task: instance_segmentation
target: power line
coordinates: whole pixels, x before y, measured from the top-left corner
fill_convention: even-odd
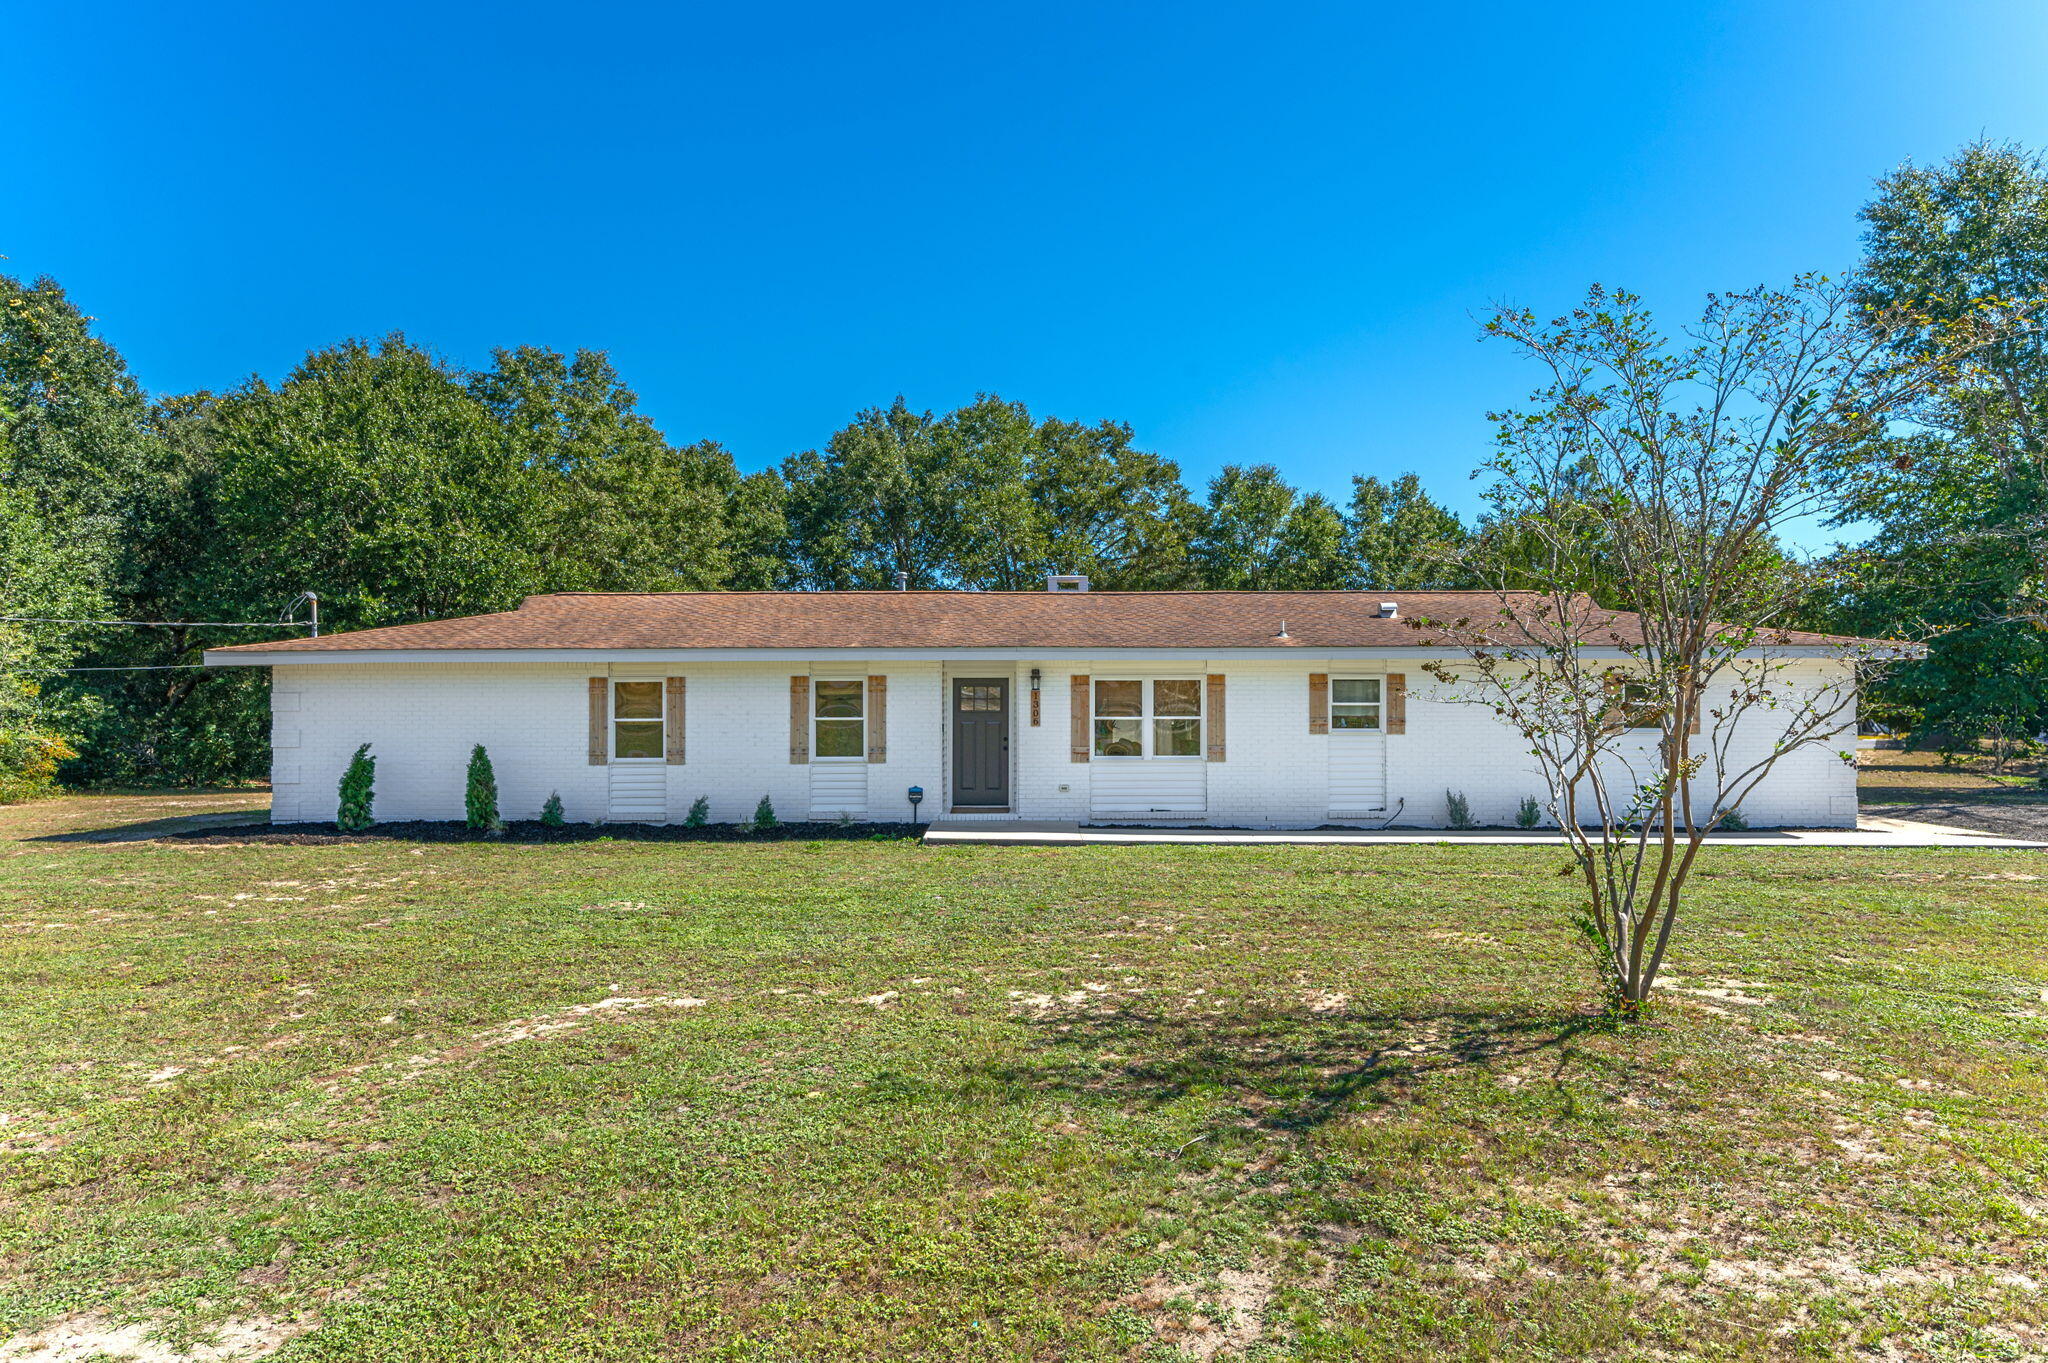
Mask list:
[[[170,665],[100,666],[63,668],[35,668],[26,670],[32,672],[45,674],[91,672],[117,672],[196,669],[204,668],[206,664],[178,664]]]
[[[75,625],[104,625],[150,627],[191,627],[198,626],[282,628],[299,626],[301,622],[286,620],[258,621],[160,621],[83,619],[0,615],[0,621],[35,623],[55,623]]]

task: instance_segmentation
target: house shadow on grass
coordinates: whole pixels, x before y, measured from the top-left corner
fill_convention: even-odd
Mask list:
[[[1237,1107],[1242,1124],[1277,1131],[1307,1131],[1366,1105],[1408,1102],[1424,1084],[1464,1071],[1521,1072],[1536,1062],[1556,1084],[1572,1059],[1574,1039],[1612,1026],[1604,1016],[1558,1010],[1425,1009],[1358,1013],[1252,1009],[1219,1013],[1169,1013],[1126,1009],[1080,1013],[1051,1013],[1031,1021],[1034,1038],[1029,1056],[1018,1063],[989,1067],[984,1075],[1001,1085],[1157,1106],[1195,1097],[1221,1099]]]

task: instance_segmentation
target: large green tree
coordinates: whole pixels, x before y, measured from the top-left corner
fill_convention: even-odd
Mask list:
[[[0,616],[98,619],[109,611],[140,501],[156,477],[164,454],[150,423],[148,401],[113,347],[92,333],[91,322],[51,279],[25,282],[0,274]],[[0,619],[0,799],[20,797],[40,788],[98,708],[91,693],[64,686],[57,670],[75,663],[97,630],[34,619]]]
[[[686,590],[716,587],[728,577],[727,503],[739,480],[731,455],[714,442],[673,447],[638,408],[638,401],[604,353],[584,350],[571,357],[539,347],[497,349],[492,368],[469,376],[467,388],[497,423],[523,469],[545,475],[535,483],[534,551],[542,581],[555,590]]]
[[[1205,587],[1223,590],[1259,590],[1274,587],[1286,528],[1298,496],[1272,463],[1247,466],[1228,464],[1209,484],[1200,530],[1191,549]]]
[[[1266,576],[1268,587],[1290,590],[1339,590],[1359,585],[1348,543],[1349,529],[1337,507],[1321,493],[1311,493],[1299,498],[1286,517],[1274,548],[1273,563]]]
[[[1879,181],[1877,195],[1866,208],[1865,300],[1871,307],[1903,306],[1925,317],[1925,324],[1902,333],[1895,344],[1903,356],[1936,353],[1950,331],[1989,310],[2035,309],[2033,324],[2009,329],[1915,407],[1906,426],[1891,437],[1889,460],[1850,479],[1843,523],[1876,523],[1853,589],[1840,604],[1841,621],[1864,631],[1931,639],[1927,659],[1899,669],[1883,689],[1890,698],[1923,710],[1928,726],[1958,743],[1989,739],[2000,754],[2048,726],[2048,403],[2048,347],[2037,311],[2048,301],[2048,170],[2039,156],[2019,148],[1979,142],[1939,165],[1903,167]]]
[[[1416,474],[1407,472],[1388,484],[1375,477],[1354,477],[1347,524],[1356,584],[1368,588],[1418,590],[1476,585],[1464,557],[1471,537],[1458,518],[1427,495]]]
[[[781,465],[787,489],[788,557],[796,585],[816,589],[882,589],[895,585],[896,573],[907,574],[910,587],[948,586],[957,528],[942,492],[935,414],[912,411],[900,396],[890,407],[866,409],[828,441],[824,449],[794,454]]]
[[[543,493],[545,468],[529,459],[486,405],[468,391],[463,375],[399,335],[374,345],[352,340],[310,355],[279,385],[256,380],[216,401],[208,418],[220,552],[232,578],[216,589],[222,608],[275,613],[303,589],[319,590],[327,616],[337,628],[351,628],[509,608],[546,575],[543,560],[554,528]]]
[[[1031,589],[1049,572],[1082,572],[1104,587],[1172,587],[1191,583],[1190,544],[1199,518],[1171,462],[1133,447],[1130,428],[1113,422],[1087,426],[1057,419],[1035,420],[1023,405],[986,394],[946,415],[913,411],[903,401],[862,412],[821,449],[795,455],[782,464],[785,558],[790,585],[828,589],[889,589],[903,572],[913,588]]]

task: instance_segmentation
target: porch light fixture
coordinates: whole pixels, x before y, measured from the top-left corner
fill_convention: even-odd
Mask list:
[[[1031,692],[1036,693],[1040,690],[1042,675],[1040,668],[1033,667],[1029,675]]]

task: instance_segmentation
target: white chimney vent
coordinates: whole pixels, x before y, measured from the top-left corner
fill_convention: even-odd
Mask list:
[[[1052,594],[1084,592],[1090,591],[1090,580],[1086,574],[1048,574],[1046,580],[1046,590]]]
[[[1380,601],[1378,611],[1378,617],[1387,619],[1398,618],[1399,614],[1398,601]]]

